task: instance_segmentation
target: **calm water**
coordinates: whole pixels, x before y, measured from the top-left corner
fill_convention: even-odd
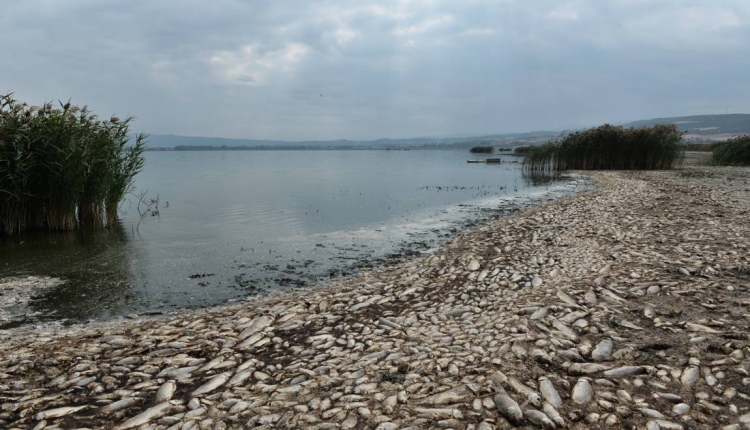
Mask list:
[[[160,200],[160,216],[144,218],[137,232],[134,228],[140,219],[134,197],[122,204],[120,227],[107,231],[33,235],[0,243],[0,276],[45,275],[66,279],[65,284],[37,293],[27,307],[16,308],[14,325],[41,320],[79,320],[104,318],[136,312],[148,313],[221,303],[270,289],[296,287],[432,248],[462,227],[483,218],[500,216],[517,208],[519,203],[553,197],[571,189],[571,181],[537,186],[522,179],[519,164],[466,164],[466,158],[478,158],[464,151],[422,150],[418,151],[255,151],[233,152],[148,152],[144,171],[138,177],[136,189]]]

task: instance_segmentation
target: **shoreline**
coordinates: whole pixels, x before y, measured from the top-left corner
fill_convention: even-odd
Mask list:
[[[380,248],[386,241],[381,237],[379,244],[366,244],[369,255],[360,248],[358,256],[345,254],[344,248],[350,248],[350,244],[327,245],[338,250],[334,256],[327,259],[304,255],[296,258],[313,264],[311,270],[305,265],[298,265],[292,270],[260,271],[249,276],[243,271],[206,269],[212,276],[205,281],[204,288],[214,287],[239,276],[254,287],[229,286],[246,293],[224,301],[200,303],[189,305],[174,303],[162,303],[157,307],[140,306],[90,317],[77,319],[46,317],[44,311],[57,311],[57,308],[37,309],[34,313],[42,318],[29,317],[32,308],[28,303],[33,295],[44,290],[43,280],[50,277],[48,273],[17,273],[0,276],[0,315],[0,334],[11,335],[41,329],[61,328],[77,325],[89,326],[114,321],[141,319],[157,316],[175,315],[183,311],[197,310],[241,302],[250,297],[262,297],[280,292],[302,291],[315,286],[324,287],[334,280],[343,281],[357,273],[383,269],[435,252],[447,242],[496,220],[561,197],[577,195],[597,188],[590,178],[579,174],[567,174],[564,178],[542,185],[516,196],[498,195],[477,197],[471,201],[446,208],[424,210],[418,220],[367,225],[354,230],[338,230],[318,234],[321,244],[331,238],[352,237],[377,233],[383,236],[402,236],[398,245],[389,250]],[[53,278],[57,285],[75,285],[75,281],[62,278]],[[248,267],[260,267],[262,262],[248,263]],[[26,286],[38,285],[39,289],[29,290]],[[320,270],[321,265],[326,266],[325,270]],[[18,283],[18,288],[11,288]],[[328,262],[333,258],[335,263]]]
[[[661,428],[737,428],[750,421],[750,393],[743,378],[750,382],[749,319],[743,308],[750,300],[750,279],[747,275],[750,244],[750,170],[702,167],[663,172],[591,172],[600,184],[600,189],[528,208],[447,241],[434,253],[329,283],[242,302],[135,321],[116,321],[88,327],[67,327],[54,334],[39,330],[9,337],[0,332],[0,390],[3,396],[0,426],[31,429],[43,420],[48,427],[127,428],[385,428],[508,428],[529,424],[542,428],[638,427]]]

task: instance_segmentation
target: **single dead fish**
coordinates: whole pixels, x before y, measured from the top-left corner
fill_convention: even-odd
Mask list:
[[[514,424],[518,424],[523,421],[523,414],[517,402],[510,397],[505,392],[498,394],[494,397],[494,401],[499,413],[509,421]]]
[[[551,381],[546,377],[543,376],[539,378],[539,388],[542,396],[545,401],[556,408],[558,408],[562,405],[562,401],[561,397]]]
[[[590,402],[593,396],[593,390],[588,379],[584,378],[579,378],[572,391],[571,399],[572,399],[574,403],[582,404],[586,404]]]
[[[163,402],[152,407],[143,412],[142,413],[131,418],[115,428],[115,430],[124,430],[140,426],[165,415],[173,406],[168,402]]]
[[[538,392],[520,382],[519,380],[514,377],[510,377],[508,382],[515,391],[527,398],[527,400],[535,406],[540,407],[542,402],[541,401],[541,397]]]
[[[532,409],[528,409],[523,412],[525,417],[533,424],[546,430],[554,430],[556,427],[555,423],[542,412]]]
[[[52,418],[57,418],[69,415],[78,411],[84,409],[88,407],[88,405],[82,405],[84,406],[70,407],[64,407],[52,409],[40,412],[35,415],[35,419],[39,421]]]
[[[169,401],[173,396],[175,392],[176,388],[176,383],[171,380],[164,383],[158,390],[155,396],[154,402],[158,404]]]
[[[141,399],[137,397],[129,397],[114,402],[99,409],[98,412],[100,414],[107,414],[119,411],[125,409],[138,403]]]
[[[559,427],[564,428],[565,426],[565,421],[555,407],[551,404],[547,402],[544,402],[542,411]]]
[[[231,376],[231,372],[224,372],[215,376],[205,384],[196,389],[192,394],[192,396],[196,396],[210,392],[221,386],[227,382]]]
[[[237,373],[228,381],[227,386],[230,387],[240,384],[250,377],[253,373],[252,369],[248,370],[239,371],[238,373]]]

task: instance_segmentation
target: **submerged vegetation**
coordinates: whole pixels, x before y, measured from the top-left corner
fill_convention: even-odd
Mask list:
[[[524,167],[527,171],[537,173],[553,173],[570,169],[585,170],[646,170],[669,169],[676,167],[681,162],[685,147],[681,143],[681,134],[674,125],[659,124],[651,127],[637,128],[624,128],[606,124],[599,127],[573,133],[558,139],[552,140],[544,145],[530,148],[524,161]]]
[[[40,106],[29,106],[14,99],[12,94],[0,95],[0,231],[6,235],[17,235],[29,230],[42,229],[54,231],[68,231],[85,224],[100,228],[113,225],[117,218],[118,205],[132,186],[134,177],[143,167],[144,134],[138,135],[130,146],[128,135],[131,117],[122,120],[116,117],[101,121],[84,106],[80,108],[64,102],[56,109],[50,102]]]
[[[750,166],[750,135],[746,135],[733,138],[715,145],[713,151],[711,162],[716,165],[735,166]]]
[[[470,150],[471,153],[489,153],[489,154],[493,153],[494,149],[492,146],[475,146],[477,147],[472,147]]]

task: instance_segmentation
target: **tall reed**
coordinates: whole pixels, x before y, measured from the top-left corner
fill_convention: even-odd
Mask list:
[[[139,134],[131,144],[128,134],[132,117],[121,120],[116,117],[101,121],[84,106],[80,107],[61,102],[59,108],[54,108],[50,102],[40,106],[29,106],[14,99],[12,94],[0,95],[0,231],[6,235],[17,235],[29,230],[40,229],[68,231],[87,224],[99,228],[113,225],[117,218],[117,207],[132,185],[135,176],[143,167],[142,153],[145,145],[145,135]]]
[[[713,152],[711,160],[713,164],[731,166],[746,166],[750,165],[750,135],[745,135],[743,136],[739,136],[717,144],[713,148]]]
[[[651,127],[627,129],[606,124],[599,127],[569,134],[561,138],[550,141],[544,145],[530,148],[524,162],[524,168],[530,172],[558,172],[570,169],[583,170],[645,170],[668,169],[676,167],[682,160],[684,148],[681,144],[681,134],[674,125],[656,125]]]

